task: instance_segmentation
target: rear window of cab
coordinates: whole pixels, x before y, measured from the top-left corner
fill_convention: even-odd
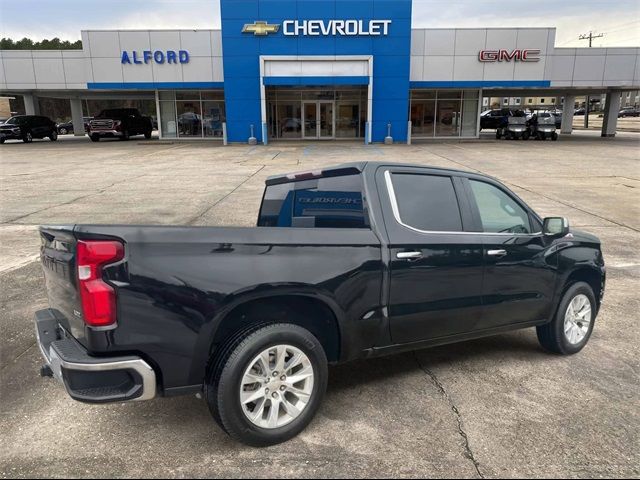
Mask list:
[[[257,226],[274,227],[321,228],[370,228],[369,219],[363,193],[362,175],[349,175],[312,179],[267,186],[264,196]]]

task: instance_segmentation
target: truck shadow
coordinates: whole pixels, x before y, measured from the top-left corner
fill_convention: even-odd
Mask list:
[[[446,345],[382,357],[359,360],[331,367],[329,373],[328,397],[334,394],[368,384],[386,380],[425,368],[432,370],[440,367],[465,368],[479,364],[491,369],[504,363],[549,358],[550,354],[546,353],[539,345],[535,333],[530,330],[516,332]]]

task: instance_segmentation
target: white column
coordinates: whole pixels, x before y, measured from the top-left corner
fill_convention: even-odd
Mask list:
[[[38,101],[38,97],[32,94],[24,94],[23,97],[25,109],[25,115],[38,115],[40,114]]]
[[[82,104],[82,100],[79,98],[71,98],[70,103],[74,135],[75,136],[84,136],[85,134],[83,117]]]
[[[565,95],[564,100],[562,117],[561,126],[561,134],[571,134],[573,127],[573,121],[575,106],[575,95]]]
[[[617,124],[619,109],[620,111],[621,92],[616,90],[612,90],[607,92],[605,109],[601,134],[602,137],[614,137],[616,133]]]

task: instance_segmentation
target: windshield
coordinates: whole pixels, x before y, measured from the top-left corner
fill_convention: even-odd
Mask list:
[[[134,109],[108,109],[100,112],[97,117],[106,118],[114,118],[112,117],[118,118],[130,115],[136,115],[137,111]]]
[[[26,123],[27,121],[26,117],[22,116],[15,116],[10,118],[4,123],[11,125],[22,125]]]

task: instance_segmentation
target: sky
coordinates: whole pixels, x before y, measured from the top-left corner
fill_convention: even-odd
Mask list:
[[[580,34],[604,33],[603,37],[594,40],[593,46],[640,46],[640,0],[413,0],[413,27],[557,27],[556,47],[573,47],[588,46],[586,41],[577,40]],[[0,36],[16,39],[27,37],[37,40],[54,37],[74,41],[80,38],[80,29],[203,29],[220,28],[219,2],[215,0],[34,0],[0,0]]]

